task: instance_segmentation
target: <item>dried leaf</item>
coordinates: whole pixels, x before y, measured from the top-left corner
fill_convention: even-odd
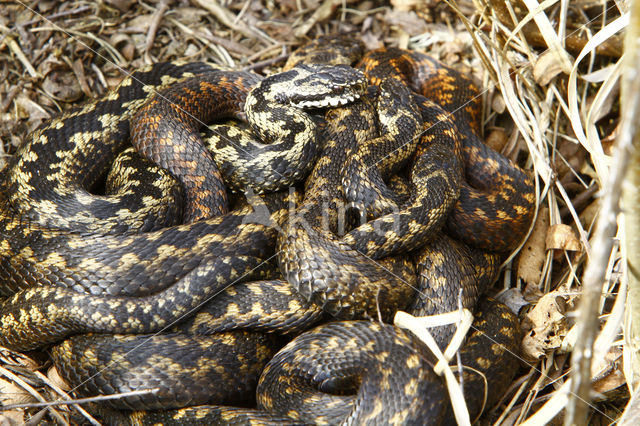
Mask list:
[[[65,391],[67,391],[71,390],[71,388],[67,382],[61,377],[58,371],[55,367],[56,366],[51,366],[47,372],[47,376],[52,383],[61,389]]]
[[[28,126],[31,131],[45,120],[50,118],[50,114],[39,105],[24,94],[16,96],[14,103],[16,107],[16,114],[19,119],[28,119]]]
[[[207,12],[201,9],[193,7],[181,7],[172,11],[172,15],[176,17],[181,23],[190,27],[196,26],[202,22],[203,17],[205,17],[209,14]]]
[[[124,45],[120,51],[127,61],[129,61],[133,60],[135,56],[136,50],[134,45],[130,43]]]
[[[541,279],[543,267],[546,259],[545,240],[549,226],[549,216],[547,207],[543,207],[539,211],[533,231],[521,250],[517,265],[517,275],[525,282],[532,285],[537,285]]]
[[[51,72],[58,70],[68,70],[68,65],[55,54],[50,54],[45,60],[38,65],[37,70],[44,76],[48,75]]]
[[[147,14],[145,15],[141,15],[137,16],[129,21],[127,26],[127,30],[131,32],[138,33],[146,34],[153,20],[153,14]]]
[[[26,424],[26,420],[24,416],[24,411],[18,410],[10,410],[8,411],[3,411],[0,415],[0,425],[5,426],[17,426]]]
[[[495,94],[492,98],[491,105],[493,110],[497,112],[499,114],[503,114],[506,110],[506,106],[505,101],[503,97],[500,93],[495,93]]]
[[[362,35],[361,39],[365,45],[367,50],[374,50],[383,47],[384,45],[383,41],[380,39],[379,35],[375,34],[369,31]]]
[[[554,291],[542,297],[537,304],[526,316],[522,325],[525,335],[522,342],[523,354],[527,357],[533,360],[538,359],[543,356],[549,351],[560,347],[563,337],[567,334],[566,318],[564,314],[565,310],[565,301],[564,297],[561,293]]]
[[[622,362],[622,351],[620,348],[614,347],[606,354],[601,364],[591,370],[596,372],[595,380],[593,384],[594,391],[601,393],[605,393],[615,389],[625,384],[626,380],[624,376]]]
[[[557,149],[560,155],[555,157],[553,164],[559,179],[561,182],[565,182],[569,179],[575,179],[575,170],[579,170],[582,164],[584,164],[587,154],[586,150],[580,145],[568,140],[559,140]]]
[[[43,13],[47,13],[51,11],[56,4],[58,2],[54,1],[49,0],[51,1],[38,1],[37,5],[39,12]]]
[[[545,240],[546,250],[556,249],[572,251],[580,251],[582,248],[580,241],[575,231],[569,225],[563,224],[557,224],[549,227]]]
[[[389,10],[385,16],[385,21],[390,25],[395,25],[402,29],[402,31],[411,36],[422,34],[426,32],[428,28],[424,20],[423,20],[414,12],[399,11],[395,10]]]
[[[133,59],[135,52],[135,46],[128,34],[120,33],[114,33],[110,39],[111,44],[122,53],[122,54],[129,62]]]
[[[538,286],[537,284],[526,284],[524,289],[522,293],[525,300],[531,304],[537,304],[538,302],[545,294]]]
[[[184,51],[183,55],[187,57],[195,56],[201,49],[196,45],[192,43],[189,43]]]
[[[35,398],[24,389],[11,382],[0,379],[0,405],[8,405],[29,403],[35,401]]]
[[[14,352],[9,350],[5,348],[0,348],[0,358],[6,365],[17,366],[28,370],[33,372],[41,368],[42,366],[41,364],[32,358],[22,353]]]
[[[503,147],[504,147],[508,140],[508,136],[504,128],[500,127],[494,127],[490,132],[486,138],[485,143],[489,146],[496,151],[501,152]]]
[[[579,215],[580,221],[585,229],[590,229],[594,224],[601,207],[600,204],[600,200],[596,199],[589,204]]]
[[[543,86],[547,85],[554,77],[563,72],[563,57],[558,55],[551,50],[547,50],[539,56],[533,68],[533,77],[537,83]]]
[[[55,99],[66,102],[73,102],[79,99],[83,94],[82,90],[74,73],[70,72],[57,71],[47,74],[41,87],[51,96]]]

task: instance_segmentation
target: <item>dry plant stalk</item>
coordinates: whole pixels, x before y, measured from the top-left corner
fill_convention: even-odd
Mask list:
[[[631,325],[627,330],[631,332],[626,337],[626,342],[630,349],[632,363],[631,367],[632,377],[626,377],[632,381],[627,384],[635,398],[631,399],[625,411],[624,417],[629,422],[634,412],[637,418],[640,409],[636,391],[640,374],[640,218],[637,207],[640,203],[640,135],[638,128],[637,115],[640,111],[640,82],[638,78],[640,71],[640,1],[631,2],[630,19],[625,41],[625,64],[626,70],[623,74],[621,85],[622,94],[622,127],[617,148],[629,158],[629,165],[623,186],[623,204],[625,223],[625,233],[624,240],[627,257],[627,272],[629,285],[628,302],[628,315]]]

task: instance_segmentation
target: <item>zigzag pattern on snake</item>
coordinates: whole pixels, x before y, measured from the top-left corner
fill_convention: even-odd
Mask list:
[[[168,328],[208,300],[206,307],[174,333],[217,333],[237,327],[296,333],[323,319],[323,311],[344,318],[365,317],[390,319],[395,309],[408,305],[416,281],[411,258],[387,259],[379,264],[367,258],[423,246],[417,256],[420,279],[434,291],[413,307],[432,314],[435,297],[455,304],[457,290],[446,285],[453,279],[447,260],[456,255],[455,267],[470,283],[463,285],[465,305],[471,306],[495,274],[497,255],[485,255],[440,236],[425,244],[425,224],[435,231],[446,224],[465,240],[483,242],[498,251],[508,250],[522,236],[531,217],[532,183],[525,173],[480,143],[473,119],[467,126],[459,116],[477,117],[477,103],[459,111],[460,101],[475,94],[472,82],[420,54],[389,50],[367,54],[361,66],[373,86],[360,102],[364,87],[362,75],[346,66],[316,69],[305,75],[304,66],[291,66],[286,82],[296,75],[310,97],[284,102],[306,108],[348,104],[327,109],[322,119],[309,118],[301,129],[283,122],[279,127],[291,136],[309,131],[312,137],[283,144],[298,147],[321,139],[319,160],[312,148],[292,149],[311,171],[299,210],[293,210],[299,194],[273,195],[250,199],[219,218],[198,220],[226,210],[222,180],[237,188],[252,187],[257,177],[230,177],[234,168],[218,158],[232,145],[264,151],[252,157],[268,171],[276,169],[286,184],[305,176],[306,170],[295,167],[290,172],[274,163],[276,148],[258,141],[272,138],[258,130],[253,142],[229,125],[214,131],[211,155],[198,148],[175,149],[156,107],[192,94],[214,93],[233,104],[216,112],[190,98],[185,115],[197,114],[195,120],[176,114],[186,133],[178,141],[197,139],[198,121],[237,115],[243,102],[248,116],[260,97],[267,100],[255,114],[268,123],[279,112],[274,99],[283,93],[281,74],[262,80],[250,74],[212,68],[205,64],[160,64],[134,74],[108,97],[71,112],[33,133],[4,174],[1,225],[3,252],[0,267],[4,295],[16,294],[1,302],[2,344],[27,350],[81,332],[148,333]],[[191,338],[78,336],[54,346],[52,354],[66,377],[80,383],[112,360],[111,356],[142,339],[152,352],[156,341],[167,341],[186,356],[157,354],[158,369],[136,373],[144,353],[122,361],[123,374],[138,375],[129,381],[86,382],[80,390],[86,394],[127,390],[126,383],[163,388],[160,394],[118,402],[117,407],[153,409],[208,403],[226,404],[253,400],[252,390],[262,367],[282,343],[257,331],[225,331],[193,344]],[[185,190],[186,220],[194,224],[178,226],[173,202],[182,196],[170,174],[148,165],[152,179],[140,179],[139,190],[107,182],[113,196],[88,193],[123,147],[129,131],[128,119],[135,116],[136,141],[157,124],[142,152],[156,161],[160,155],[175,161],[179,150],[191,153],[172,170]],[[223,363],[203,354],[194,365],[210,364],[193,371],[201,380],[170,379],[157,372],[189,373],[186,357],[192,349],[218,339],[238,350],[236,358],[249,356],[240,350],[240,341],[253,341],[252,369],[247,369],[241,395],[217,397],[201,383],[229,379]],[[225,416],[230,420],[247,414],[266,419],[263,413],[201,408],[131,415],[130,420],[151,421],[154,416],[181,421]],[[346,220],[344,238],[339,232],[336,208],[349,202],[380,218],[352,230]],[[335,347],[362,347],[357,341],[375,329],[375,334],[396,333],[374,323],[347,323],[336,330],[362,330]],[[378,187],[405,163],[411,163],[407,197]],[[305,407],[280,409],[277,394],[264,392],[258,397],[260,408],[306,420]],[[398,422],[429,415],[442,420],[444,401],[428,399],[422,411],[399,410]],[[295,374],[275,359],[261,380],[263,390],[276,380],[300,390],[294,379],[275,379],[274,373]],[[330,379],[318,388],[326,392],[353,393],[356,381]],[[276,241],[283,254],[278,259],[284,276],[300,293],[296,295],[273,267],[261,263],[275,254]],[[348,189],[354,173],[371,190],[369,200],[348,199],[363,192]],[[502,312],[506,349],[514,350],[513,318]],[[300,350],[305,358],[304,339],[323,334],[322,329],[293,341],[282,354]],[[423,191],[427,186],[447,187],[445,206]],[[321,201],[329,207],[328,226],[320,226],[314,204]],[[353,397],[327,405],[336,420],[353,401]],[[342,43],[351,48],[336,61],[352,63],[360,54],[357,43]],[[267,287],[284,296],[283,308],[268,304]],[[214,170],[209,188],[187,183],[200,180],[201,170]],[[516,229],[514,240],[506,241],[484,231]],[[292,210],[311,227],[284,220]],[[367,405],[387,400],[381,395],[364,397]],[[437,161],[455,161],[446,174],[437,165]],[[390,356],[400,362],[412,356],[393,350]],[[455,103],[445,102],[459,88],[465,89]],[[299,56],[310,58],[319,51],[311,46]],[[169,218],[156,219],[155,208],[164,208]],[[464,216],[474,206],[483,220]],[[399,232],[384,227],[392,222],[407,228]],[[377,162],[374,176],[360,170]],[[400,148],[386,144],[403,134]],[[356,287],[359,275],[369,281],[368,286]],[[373,343],[368,349],[380,355],[385,350]],[[384,218],[390,208],[398,208],[392,219]],[[418,210],[434,220],[415,219]],[[378,75],[405,75],[398,81]],[[89,348],[99,344],[102,349],[93,356]],[[375,383],[384,387],[386,372]],[[237,297],[243,285],[249,296]],[[481,235],[465,231],[483,227]],[[403,334],[389,338],[408,342]],[[38,313],[47,312],[48,326]],[[462,183],[462,163],[468,183]],[[251,87],[265,88],[265,96]],[[373,414],[364,409],[360,419]],[[445,111],[457,111],[452,120]],[[484,196],[477,188],[493,191]],[[415,131],[428,131],[418,139]],[[493,209],[477,207],[489,202]],[[138,166],[129,166],[132,177]],[[411,396],[399,393],[402,402]],[[319,240],[305,240],[314,233]],[[259,213],[263,204],[269,214]],[[416,152],[408,147],[415,140]]]

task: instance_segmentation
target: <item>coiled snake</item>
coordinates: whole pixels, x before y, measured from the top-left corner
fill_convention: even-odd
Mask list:
[[[427,367],[430,357],[410,337],[392,327],[371,322],[342,322],[321,326],[296,338],[270,361],[259,383],[258,406],[270,413],[216,407],[178,408],[186,405],[251,403],[261,370],[283,343],[283,335],[294,335],[327,317],[389,319],[399,307],[425,314],[457,306],[458,287],[447,287],[457,272],[464,305],[471,307],[495,275],[498,256],[465,247],[438,232],[444,226],[459,239],[501,252],[511,249],[522,238],[533,215],[532,181],[525,173],[478,140],[478,102],[465,103],[477,93],[471,81],[421,54],[390,49],[368,53],[359,64],[370,84],[368,90],[362,73],[349,66],[362,55],[358,43],[339,41],[349,49],[329,56],[332,65],[310,64],[334,47],[325,39],[313,43],[291,60],[287,71],[263,79],[253,74],[216,68],[202,63],[156,65],[133,73],[109,96],[64,115],[32,133],[3,174],[0,225],[2,295],[7,296],[0,308],[0,345],[27,351],[51,343],[55,363],[81,394],[110,393],[134,389],[159,388],[159,392],[113,402],[115,408],[164,410],[129,414],[129,420],[145,422],[252,418],[276,421],[357,421],[420,422],[427,416],[446,421],[446,403],[438,396],[414,406],[426,385],[438,382]],[[502,353],[515,350],[514,318],[491,302],[476,321],[478,337],[487,329],[502,330],[490,356],[464,350],[469,363],[503,364],[492,388],[508,381],[514,360]],[[373,378],[364,379],[353,369],[359,355],[347,355],[346,372],[334,376],[307,355],[322,357],[320,349],[366,350],[375,358],[394,360],[394,368],[367,367]],[[239,200],[230,212],[225,187],[269,193],[307,177],[304,192],[276,193]],[[242,116],[242,104],[254,133],[227,124],[209,131],[207,152],[198,133],[202,121]],[[392,404],[389,394],[369,392],[377,386],[384,388],[401,366],[413,388],[390,392],[403,401],[396,411],[378,410]],[[325,392],[322,412],[302,404],[315,388]],[[355,209],[371,220],[358,228],[338,213]],[[170,174],[125,148],[130,130],[140,153],[170,170]],[[302,383],[296,371],[309,365],[319,383]],[[100,180],[117,156],[120,169],[103,185]],[[295,408],[286,407],[280,395],[300,391]],[[138,334],[133,336],[78,335],[58,343],[69,335],[89,332]],[[228,362],[218,357],[218,344],[231,349]],[[221,384],[237,390],[232,395],[213,392]],[[415,301],[413,286],[419,283],[427,287]],[[299,107],[321,113],[320,118],[299,112]],[[115,182],[125,173],[135,179],[121,184]],[[108,365],[104,378],[88,379]],[[90,193],[102,185],[108,190],[103,196]],[[277,250],[280,273],[271,262]],[[488,319],[481,315],[491,310],[498,315]],[[184,197],[184,212],[174,207]],[[144,336],[159,331],[179,333]],[[236,385],[232,372],[242,372]],[[467,347],[480,346],[472,337]],[[481,405],[470,403],[475,415]],[[358,391],[363,403],[354,402]]]

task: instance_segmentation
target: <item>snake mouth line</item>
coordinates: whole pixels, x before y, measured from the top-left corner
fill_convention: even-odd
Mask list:
[[[354,95],[331,97],[326,97],[322,99],[318,100],[306,100],[295,103],[292,105],[300,108],[307,109],[321,108],[332,107],[343,105],[353,102],[360,98],[360,94],[352,94]]]

